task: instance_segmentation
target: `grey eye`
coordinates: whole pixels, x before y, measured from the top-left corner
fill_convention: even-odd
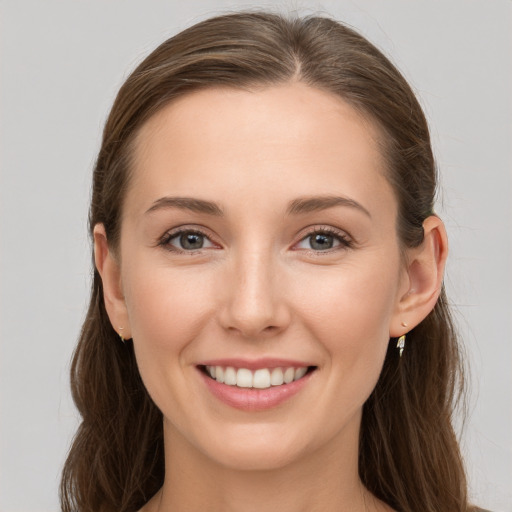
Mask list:
[[[316,233],[308,237],[309,241],[310,247],[315,250],[326,250],[330,249],[334,247],[335,240],[334,236],[328,234]]]
[[[179,243],[182,249],[189,250],[194,250],[201,249],[204,244],[204,235],[196,233],[192,233],[188,232],[189,233],[182,233],[179,237]]]
[[[342,233],[331,233],[330,230],[319,230],[311,233],[303,238],[296,246],[297,249],[307,250],[317,252],[327,251],[332,249],[337,250],[335,249],[349,248],[352,246],[351,241]]]
[[[184,230],[176,233],[163,241],[163,245],[168,246],[168,248],[180,251],[194,251],[214,247],[214,245],[206,235],[200,232],[188,230]]]

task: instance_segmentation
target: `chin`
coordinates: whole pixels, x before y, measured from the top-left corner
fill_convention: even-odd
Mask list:
[[[239,425],[237,429],[217,433],[211,432],[207,439],[202,438],[197,446],[208,459],[227,469],[246,471],[267,471],[279,469],[295,463],[303,458],[311,455],[317,447],[308,439],[304,432],[293,434],[289,428],[279,429],[274,425],[258,426],[246,424],[247,425]]]
[[[301,456],[300,450],[286,449],[282,447],[266,445],[268,446],[246,446],[242,448],[233,446],[232,449],[223,450],[222,453],[211,453],[210,457],[223,467],[230,470],[247,471],[269,471],[281,469],[297,461]]]

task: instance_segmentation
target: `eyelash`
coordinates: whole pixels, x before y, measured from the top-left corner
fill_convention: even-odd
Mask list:
[[[171,245],[170,242],[174,239],[178,238],[184,234],[188,234],[197,235],[203,237],[208,240],[213,244],[216,243],[211,240],[211,237],[201,230],[193,228],[180,228],[167,233],[159,240],[158,245],[169,251],[174,253],[181,254],[193,255],[202,253],[202,249],[190,250],[186,250],[180,249]]]
[[[320,256],[324,254],[330,254],[335,251],[353,248],[354,244],[353,240],[346,234],[331,227],[315,227],[304,235],[294,246],[307,239],[316,235],[327,235],[332,237],[339,242],[339,246],[323,250],[304,249],[308,253],[316,256]],[[158,245],[171,252],[179,254],[185,254],[192,255],[201,254],[203,248],[190,250],[183,250],[171,245],[170,242],[184,234],[198,235],[207,239],[210,243],[215,244],[215,242],[211,240],[210,236],[201,230],[193,228],[180,228],[167,233],[158,241]]]
[[[314,230],[308,232],[300,239],[298,243],[316,235],[327,235],[332,237],[339,242],[339,246],[328,249],[322,250],[306,249],[307,253],[316,256],[321,256],[327,254],[331,254],[336,251],[350,249],[354,247],[354,242],[347,234],[331,227],[317,227],[312,229]]]

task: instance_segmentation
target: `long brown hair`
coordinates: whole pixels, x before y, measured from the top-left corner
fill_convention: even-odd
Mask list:
[[[379,127],[382,135],[381,148],[387,164],[387,176],[393,187],[399,206],[397,232],[403,247],[415,247],[423,241],[422,221],[433,212],[437,178],[427,122],[415,95],[401,74],[379,50],[352,29],[325,17],[289,18],[267,13],[242,13],[220,16],[201,22],[161,44],[133,71],[120,90],[107,121],[94,173],[90,218],[90,231],[98,223],[104,224],[111,249],[118,247],[123,198],[130,178],[134,139],[143,124],[169,101],[195,90],[219,85],[242,88],[298,81],[340,96]],[[364,484],[376,496],[398,511],[468,511],[467,488],[458,444],[452,425],[453,411],[463,384],[458,344],[443,291],[432,313],[408,335],[406,354],[400,361],[391,339],[380,380],[364,407],[360,438],[359,473]],[[104,305],[101,278],[95,269],[90,305],[71,367],[72,394],[82,419],[62,473],[61,498],[63,512],[130,512],[138,510],[164,483],[162,415],[149,397],[139,375],[131,342],[123,345],[109,322]]]

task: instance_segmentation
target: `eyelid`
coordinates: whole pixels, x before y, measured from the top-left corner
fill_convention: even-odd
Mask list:
[[[313,225],[306,228],[298,235],[300,239],[292,245],[295,247],[309,237],[318,234],[327,234],[336,238],[341,244],[337,246],[329,249],[322,250],[306,249],[293,249],[315,254],[313,255],[331,254],[336,251],[349,249],[353,247],[355,243],[353,237],[343,230],[326,225]]]
[[[157,240],[156,245],[160,246],[169,251],[181,254],[187,254],[189,255],[202,253],[201,252],[206,249],[210,249],[213,247],[209,247],[191,250],[184,250],[174,246],[170,245],[170,241],[175,238],[184,233],[192,233],[204,236],[214,247],[212,248],[219,248],[220,244],[215,239],[207,229],[201,226],[193,225],[181,225],[168,230]]]
[[[355,243],[353,237],[345,231],[328,225],[314,225],[304,228],[298,236],[300,237],[292,246],[292,250],[298,250],[312,253],[316,255],[327,254],[341,250],[345,250],[353,247]],[[199,234],[204,237],[217,248],[221,248],[221,244],[216,239],[210,232],[210,231],[202,226],[186,224],[174,227],[165,232],[162,236],[158,238],[155,245],[160,246],[169,251],[178,253],[197,254],[201,252],[205,249],[212,249],[210,247],[193,250],[184,250],[169,245],[169,241],[183,233],[187,232]],[[298,244],[316,233],[321,234],[328,234],[338,239],[340,245],[330,249],[322,250],[294,249]]]

